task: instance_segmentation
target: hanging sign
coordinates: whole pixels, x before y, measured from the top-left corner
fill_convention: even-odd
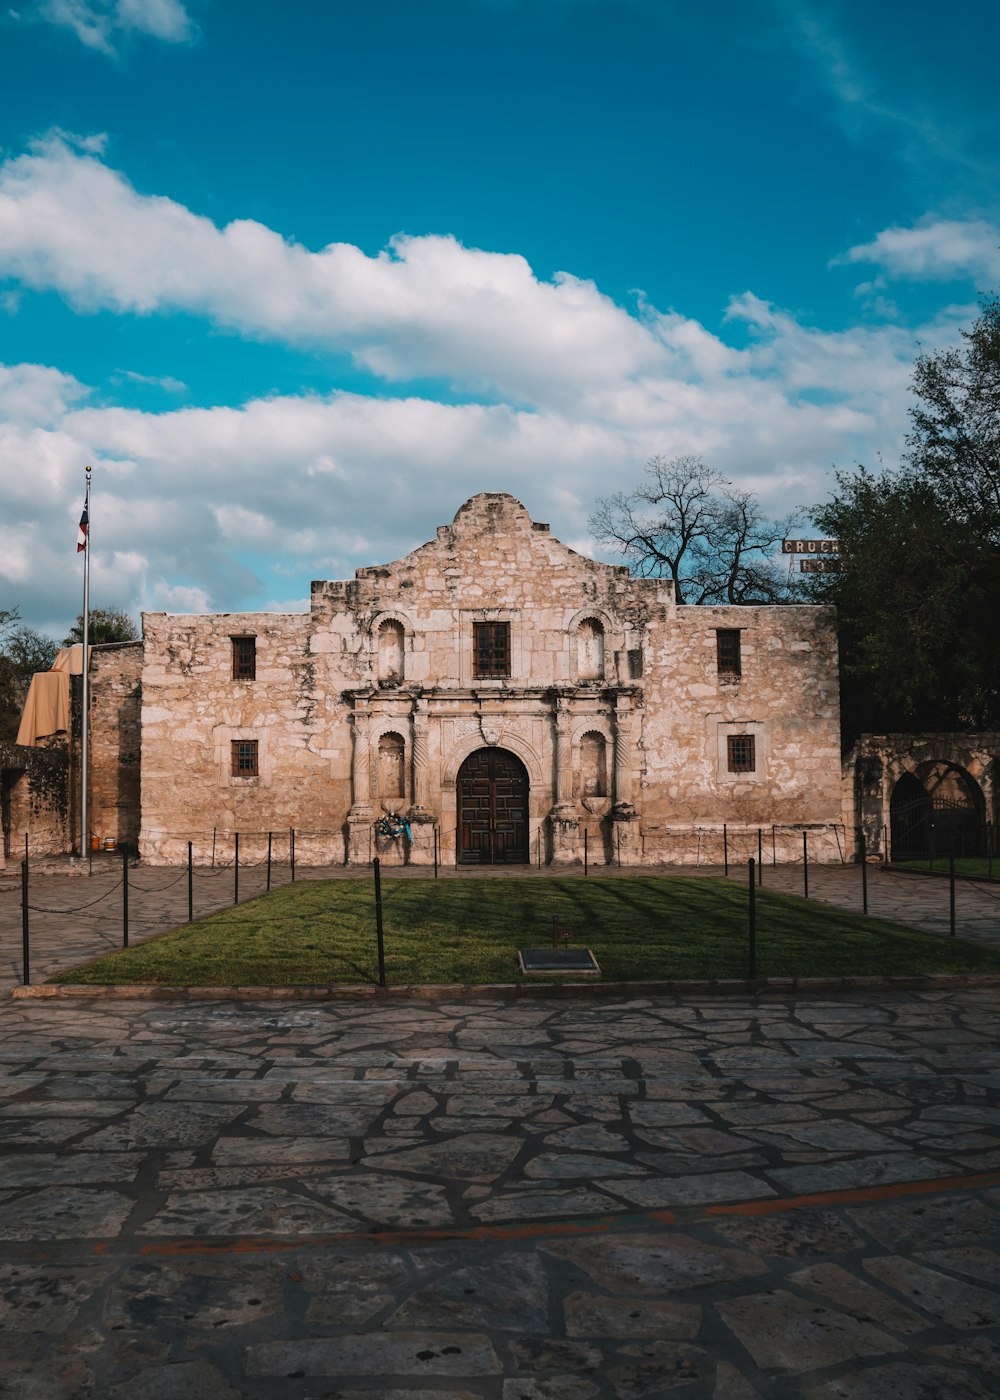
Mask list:
[[[803,558],[800,562],[800,572],[805,573],[841,573],[841,561],[836,558]]]
[[[787,554],[816,556],[840,554],[840,541],[833,539],[805,539],[803,540],[782,540],[782,553]]]

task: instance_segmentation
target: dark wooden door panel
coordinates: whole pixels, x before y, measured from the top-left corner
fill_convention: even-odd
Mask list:
[[[499,749],[482,749],[473,754],[463,763],[458,776],[458,857],[460,863],[525,863],[528,857],[528,837],[527,814],[528,778],[523,765],[514,755]]]

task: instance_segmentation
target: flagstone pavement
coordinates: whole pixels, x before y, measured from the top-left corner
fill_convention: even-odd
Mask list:
[[[1000,1393],[1000,1079],[996,988],[785,996],[459,998],[445,993],[416,1001],[0,1001],[0,1396],[23,1400],[209,1400],[326,1397],[392,1400],[752,1400],[752,1396],[822,1400],[971,1400]],[[0,922],[8,982],[17,970],[20,929],[16,898],[6,894]],[[75,926],[69,937],[39,938],[39,971],[95,941]],[[63,881],[62,907],[100,894],[97,878]],[[56,899],[55,883],[32,898]]]

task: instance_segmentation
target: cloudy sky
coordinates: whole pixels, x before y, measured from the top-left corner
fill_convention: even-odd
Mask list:
[[[1000,149],[995,69],[1000,13],[994,0],[898,6],[858,0],[287,0],[23,0],[0,11],[0,604],[18,607],[31,624],[60,636],[80,608],[81,570],[74,548],[87,462],[94,464],[92,603],[174,611],[305,608],[310,578],[340,578],[420,544],[474,491],[509,490],[566,542],[589,550],[586,520],[596,497],[636,482],[649,455],[698,454],[779,511],[825,498],[834,466],[899,461],[915,353],[951,343],[976,314],[976,292],[1000,287]]]

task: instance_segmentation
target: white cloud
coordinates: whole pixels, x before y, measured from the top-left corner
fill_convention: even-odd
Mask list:
[[[114,53],[117,40],[124,35],[139,33],[168,42],[178,43],[187,41],[193,37],[193,25],[181,0],[39,0],[34,13],[40,19],[72,31],[84,46],[110,55]]]
[[[949,280],[966,277],[985,288],[1000,280],[1000,227],[982,220],[949,220],[929,216],[915,225],[882,230],[873,241],[853,247],[835,260],[835,264],[869,263],[880,267],[891,277],[915,280]]]
[[[465,248],[450,236],[397,237],[375,258],[348,244],[332,244],[314,253],[256,222],[241,219],[221,228],[170,199],[139,194],[121,175],[59,134],[0,167],[0,273],[34,288],[56,289],[80,310],[110,309],[141,314],[177,309],[204,315],[223,327],[250,336],[350,351],[361,365],[389,381],[441,376],[466,389],[502,394],[518,402],[554,401],[583,384],[651,372],[666,365],[668,352],[655,333],[585,281],[562,272],[551,283],[537,280],[524,257]]]

